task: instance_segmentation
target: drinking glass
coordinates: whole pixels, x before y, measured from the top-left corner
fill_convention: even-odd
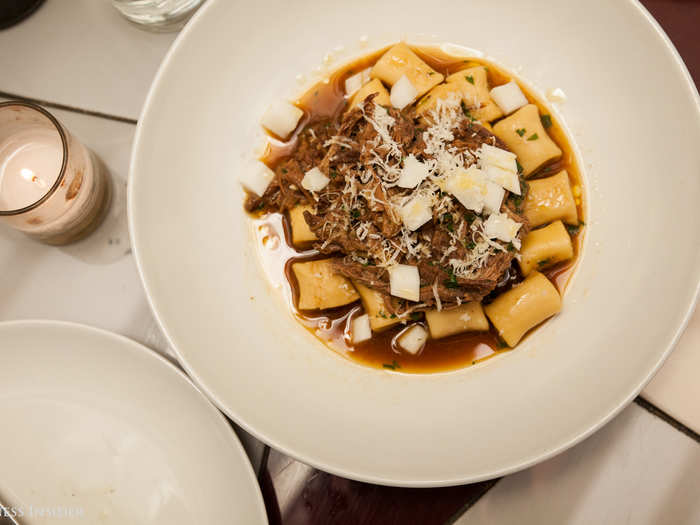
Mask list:
[[[38,105],[21,101],[0,102],[0,221],[5,223],[39,241],[54,245],[68,244],[86,236],[98,226],[108,207],[111,195],[107,171],[97,157],[76,139],[47,111]]]
[[[201,4],[205,0],[112,0],[114,7],[128,20],[136,24],[143,29],[160,32],[175,31],[180,29]]]

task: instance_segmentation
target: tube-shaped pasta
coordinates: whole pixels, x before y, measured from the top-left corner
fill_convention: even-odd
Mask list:
[[[317,237],[309,227],[304,217],[304,212],[308,211],[313,214],[313,207],[309,205],[298,205],[289,210],[291,234],[292,232],[292,244],[297,245],[308,243],[317,239]]]
[[[377,93],[377,96],[373,100],[375,104],[386,106],[390,106],[390,94],[379,79],[373,79],[360,88],[353,96],[351,99],[350,104],[348,109],[352,109],[365,99],[369,94]]]
[[[351,303],[360,298],[351,281],[345,277],[334,272],[331,263],[333,259],[323,259],[311,261],[293,263],[292,268],[298,283],[299,292],[298,309],[303,310],[308,310],[332,308]]]
[[[562,151],[548,135],[541,122],[538,107],[533,104],[528,104],[509,116],[501,120],[494,125],[494,134],[506,144],[510,150],[516,154],[523,169],[523,173],[526,178],[532,174],[545,163],[561,157]]]
[[[523,281],[523,282],[497,297],[494,301],[484,307],[486,314],[502,338],[510,347],[514,347],[528,331],[543,321],[560,311],[561,307],[561,298],[555,286],[542,274],[538,272],[534,272]]]
[[[435,339],[464,332],[473,331],[487,331],[489,327],[488,321],[484,314],[483,308],[480,302],[473,301],[451,309],[438,311],[439,310],[430,310],[425,313],[431,337]]]
[[[358,282],[352,281],[360,296],[363,307],[369,318],[370,326],[373,331],[379,331],[383,329],[401,322],[398,317],[387,312],[384,303],[382,294],[376,290],[367,287]]]
[[[563,170],[555,175],[545,178],[529,181],[529,188],[522,211],[532,227],[536,227],[558,219],[562,219],[565,223],[574,225],[578,224],[578,215],[567,171]]]
[[[572,258],[574,254],[572,241],[566,229],[561,221],[557,220],[549,225],[532,231],[524,238],[520,252],[520,267],[524,276],[528,276],[533,270],[540,270]]]
[[[372,78],[379,79],[392,87],[404,74],[418,92],[417,97],[421,96],[443,81],[444,76],[433,69],[420,58],[404,43],[399,43],[388,50],[376,63],[370,73]]]
[[[416,107],[416,113],[424,118],[426,117],[431,121],[430,113],[436,109],[438,100],[445,100],[452,99],[461,100],[462,96],[462,93],[459,87],[456,83],[448,83],[446,84],[441,84],[432,88],[428,94],[424,98],[420,100]]]
[[[464,104],[469,108],[479,108],[485,106],[490,99],[487,72],[485,66],[476,66],[461,70],[447,77],[446,82],[455,86],[460,90]]]

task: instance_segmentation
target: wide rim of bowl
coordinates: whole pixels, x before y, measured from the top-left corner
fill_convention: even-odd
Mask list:
[[[169,344],[176,354],[180,364],[194,382],[224,414],[249,433],[269,446],[299,461],[326,472],[353,480],[382,485],[401,487],[441,487],[474,483],[511,474],[545,461],[573,447],[600,429],[628,406],[654,376],[668,357],[688,325],[700,295],[700,279],[696,284],[690,300],[686,305],[683,317],[657,361],[630,391],[628,395],[614,402],[613,406],[593,424],[570,439],[559,443],[518,463],[480,475],[467,475],[446,479],[428,480],[394,479],[341,468],[325,463],[282,444],[272,437],[251,426],[209,388],[206,381],[192,368],[175,344],[168,329],[157,308],[144,272],[137,225],[134,216],[134,174],[139,152],[139,144],[145,123],[148,119],[152,102],[157,96],[167,71],[171,66],[177,52],[186,42],[189,34],[194,31],[199,21],[219,2],[211,0],[198,11],[172,44],[161,64],[150,88],[138,121],[130,160],[127,199],[128,223],[137,270],[144,288],[150,308]],[[627,0],[630,7],[637,10],[654,30],[654,35],[670,54],[674,64],[680,73],[693,96],[697,113],[700,117],[700,96],[687,68],[680,55],[668,36],[646,8],[636,0]]]

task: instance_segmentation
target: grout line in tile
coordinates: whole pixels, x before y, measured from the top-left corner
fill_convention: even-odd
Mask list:
[[[653,415],[661,419],[682,433],[699,443],[700,443],[700,435],[692,429],[688,427],[654,405],[640,396],[635,399],[636,404],[645,409]]]
[[[76,107],[34,98],[22,96],[17,94],[0,91],[0,97],[8,99],[19,100],[33,103],[53,109],[63,110],[81,114],[134,125],[137,124],[137,120],[129,118]]]
[[[490,490],[495,486],[495,485],[501,478],[485,481],[485,486],[481,492],[475,496],[471,498],[450,518],[445,522],[445,525],[452,525],[458,520],[475,504]]]

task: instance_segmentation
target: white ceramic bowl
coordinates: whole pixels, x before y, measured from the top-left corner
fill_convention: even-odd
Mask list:
[[[275,1],[249,3],[210,1],[177,40],[163,64],[146,103],[135,140],[129,191],[129,214],[134,252],[154,311],[186,370],[222,410],[258,438],[306,463],[351,478],[392,485],[429,486],[471,482],[520,470],[566,449],[607,422],[639,392],[670,351],[689,316],[700,282],[700,117],[698,95],[681,60],[657,25],[637,2],[600,0],[587,2],[542,1],[535,7],[520,1],[420,2],[325,1]],[[564,311],[512,352],[465,370],[431,375],[401,375],[354,365],[326,348],[291,318],[279,294],[263,277],[236,178],[260,143],[259,118],[270,101],[299,91],[295,75],[309,72],[335,47],[334,57],[355,55],[403,37],[413,41],[423,31],[422,40],[449,42],[483,50],[542,91],[559,86],[569,97],[559,112],[580,148],[587,185],[589,219],[582,261],[565,296]],[[369,36],[364,48],[358,38]]]

